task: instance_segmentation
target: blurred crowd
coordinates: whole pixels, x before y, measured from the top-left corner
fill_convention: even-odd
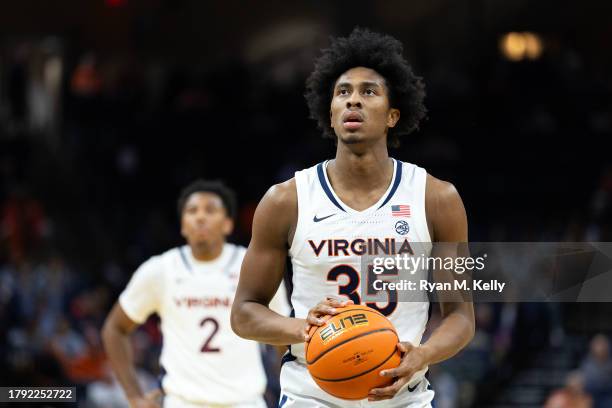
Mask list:
[[[126,406],[101,347],[99,330],[108,311],[138,263],[180,242],[174,203],[179,187],[197,177],[222,178],[237,190],[241,205],[232,241],[248,245],[252,217],[257,201],[269,185],[291,177],[294,171],[333,155],[333,142],[320,139],[302,101],[303,83],[319,44],[316,40],[301,50],[249,61],[237,59],[214,64],[184,65],[96,54],[89,50],[74,50],[55,37],[38,41],[19,41],[3,47],[0,70],[0,359],[2,385],[77,385],[80,401],[90,407]],[[428,85],[430,117],[420,132],[393,154],[402,159],[414,161],[458,185],[470,218],[470,238],[474,241],[609,241],[612,234],[612,168],[592,145],[550,147],[553,142],[575,137],[577,128],[587,145],[612,130],[609,105],[579,106],[543,95],[553,86],[564,87],[570,95],[593,94],[596,99],[611,90],[610,78],[584,77],[589,70],[573,50],[552,57],[554,61],[514,66],[489,54],[478,72],[465,73],[451,64],[426,60],[418,67]],[[476,305],[477,334],[468,348],[449,362],[430,368],[439,408],[490,406],[542,353],[569,352],[562,388],[546,384],[539,402],[548,408],[612,406],[612,361],[609,350],[611,327],[590,315],[578,324],[569,317],[577,313],[570,305],[520,303]],[[144,388],[155,388],[161,339],[156,318],[152,318],[133,336],[134,354]],[[528,85],[541,80],[541,89],[531,88],[531,103],[514,86],[529,77]],[[575,90],[575,74],[590,82]],[[590,155],[573,167],[568,164],[580,154]],[[519,117],[503,117],[516,105]],[[434,311],[429,330],[440,320]]]

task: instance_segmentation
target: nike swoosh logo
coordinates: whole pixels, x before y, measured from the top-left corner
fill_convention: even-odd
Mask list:
[[[314,223],[315,222],[319,222],[331,217],[337,214],[335,214],[335,213],[324,217],[318,218],[317,218],[316,214],[313,218]]]
[[[408,387],[410,386],[407,387],[408,392],[413,392],[420,384],[420,382],[416,384],[412,387]]]

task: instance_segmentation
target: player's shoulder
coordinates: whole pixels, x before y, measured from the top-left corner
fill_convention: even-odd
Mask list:
[[[186,246],[178,246],[169,249],[161,253],[152,256],[142,263],[141,267],[148,268],[155,268],[164,269],[164,266],[180,261],[182,256],[185,256],[185,254],[181,252],[185,251]]]
[[[297,210],[298,194],[298,178],[300,178],[302,185],[310,183],[316,180],[320,177],[320,173],[324,163],[319,163],[295,172],[295,176],[283,182],[272,185],[263,197],[261,202],[267,205],[280,210]]]
[[[273,244],[279,246],[285,245],[292,229],[295,225],[298,213],[298,202],[295,177],[284,182],[276,184],[269,188],[259,203],[254,215],[253,224],[253,232],[251,246],[258,242],[262,243]]]
[[[439,179],[427,173],[426,180],[426,201],[429,201],[433,204],[444,204],[451,203],[459,199],[460,200],[459,194],[455,186],[451,182]]]
[[[427,222],[430,228],[430,234],[433,230],[432,239],[439,241],[459,242],[467,239],[467,222],[465,209],[461,198],[457,190],[453,184],[447,181],[442,180],[428,174],[426,184],[425,202]]]
[[[284,211],[293,209],[297,204],[297,190],[295,177],[283,182],[272,185],[268,190],[262,199],[261,203],[274,210]]]

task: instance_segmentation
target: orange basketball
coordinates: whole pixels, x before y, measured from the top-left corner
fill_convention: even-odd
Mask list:
[[[397,346],[399,339],[391,322],[379,312],[366,306],[355,305],[339,309],[339,313],[328,320],[325,325],[311,329],[311,339],[306,345],[306,361],[309,372],[317,384],[326,392],[336,397],[349,400],[357,400],[367,398],[370,389],[391,385],[393,379],[379,375],[381,370],[398,367],[401,359]]]

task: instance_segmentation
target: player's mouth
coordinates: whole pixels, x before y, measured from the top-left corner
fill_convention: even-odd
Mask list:
[[[203,235],[210,233],[210,231],[208,227],[207,226],[199,225],[194,227],[194,229],[196,233]]]
[[[354,111],[350,111],[343,115],[343,127],[348,130],[354,130],[358,129],[362,126],[363,122],[363,116],[358,112]]]

